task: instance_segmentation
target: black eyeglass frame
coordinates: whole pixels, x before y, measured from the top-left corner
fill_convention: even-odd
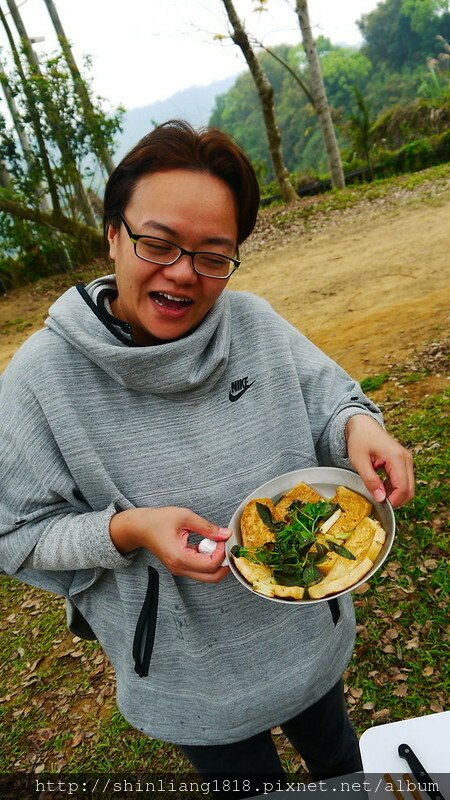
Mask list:
[[[171,266],[177,262],[183,255],[188,255],[191,259],[192,266],[195,272],[201,276],[221,280],[227,280],[237,270],[241,263],[240,259],[230,257],[211,251],[190,251],[171,241],[157,237],[151,236],[144,234],[136,234],[132,231],[125,218],[122,212],[118,212],[129,237],[133,244],[135,255],[142,260],[162,266]],[[169,262],[161,262],[141,256],[137,251],[137,244],[140,239],[153,239],[159,242],[163,242],[177,248],[179,252],[175,259]],[[206,274],[198,269],[195,265],[194,259],[196,255],[210,255],[227,259],[234,264],[233,269],[225,276]],[[239,256],[239,250],[236,246],[237,255]]]

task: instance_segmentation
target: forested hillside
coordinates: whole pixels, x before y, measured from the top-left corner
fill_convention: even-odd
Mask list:
[[[343,155],[344,165],[348,170],[367,164],[367,150],[375,148],[393,150],[422,136],[438,135],[449,129],[450,113],[450,15],[447,2],[440,0],[384,0],[370,13],[361,17],[358,24],[364,39],[361,49],[339,46],[322,37],[317,40],[324,80]],[[309,77],[305,54],[301,43],[295,46],[279,45],[268,52],[260,49],[259,58],[274,89],[278,125],[281,131],[284,157],[288,168],[293,172],[326,171],[327,165],[323,142],[313,107],[291,72],[295,72],[308,87]],[[262,179],[272,179],[271,165],[261,111],[251,74],[247,72],[240,75],[230,90],[217,98],[210,122],[232,133],[247,150],[258,167]]]

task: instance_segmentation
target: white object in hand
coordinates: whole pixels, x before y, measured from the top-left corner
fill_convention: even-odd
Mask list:
[[[215,551],[217,544],[216,542],[208,538],[204,538],[199,542],[198,549],[199,553],[211,554]],[[228,566],[228,561],[226,557],[220,566]]]

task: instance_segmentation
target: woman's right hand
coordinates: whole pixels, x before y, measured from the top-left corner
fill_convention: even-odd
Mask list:
[[[121,511],[115,514],[110,521],[110,535],[115,548],[124,555],[139,547],[143,547],[152,552],[173,575],[187,577],[204,582],[218,583],[228,572],[230,568],[221,566],[225,555],[224,543],[232,533],[229,529],[220,528],[186,508],[172,507],[149,508],[145,507]],[[218,543],[213,554],[198,553],[198,545],[187,543],[191,531]]]

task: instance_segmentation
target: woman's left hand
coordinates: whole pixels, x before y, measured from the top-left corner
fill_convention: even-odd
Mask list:
[[[345,430],[348,455],[352,465],[358,473],[376,501],[381,502],[387,497],[393,507],[398,507],[409,501],[414,495],[414,472],[412,455],[397,440],[392,437],[369,415],[353,415],[348,421]],[[384,483],[375,470],[384,469],[387,477]]]

